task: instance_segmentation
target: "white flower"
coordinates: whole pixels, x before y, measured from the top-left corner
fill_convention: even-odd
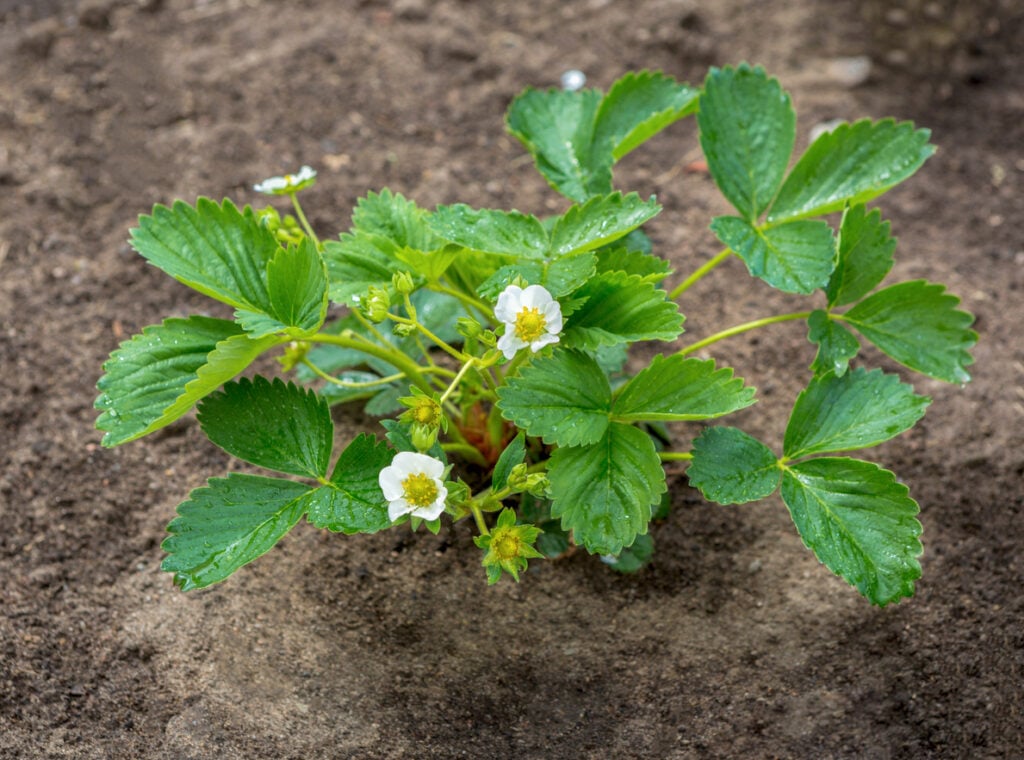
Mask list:
[[[271,177],[258,184],[254,185],[254,191],[270,195],[284,195],[296,192],[312,185],[315,181],[317,172],[309,166],[303,165],[297,174]]]
[[[504,354],[507,359],[512,359],[517,351],[528,346],[535,353],[545,346],[559,341],[558,333],[562,330],[563,321],[559,303],[553,299],[549,291],[538,285],[531,285],[524,289],[511,284],[499,296],[495,310],[495,317],[506,325],[504,334],[498,341],[497,346]]]
[[[407,514],[427,520],[435,520],[444,511],[447,492],[442,479],[445,469],[444,463],[426,455],[409,452],[400,452],[394,457],[390,466],[384,468],[379,475],[379,485],[389,503],[388,515],[392,522]]]

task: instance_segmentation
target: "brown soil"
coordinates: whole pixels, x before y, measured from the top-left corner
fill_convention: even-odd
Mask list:
[[[23,758],[316,758],[779,757],[962,758],[1018,756],[1024,739],[1024,452],[1024,351],[1019,336],[1024,275],[1024,42],[1014,3],[906,3],[907,14],[860,14],[858,3],[817,0],[693,3],[684,0],[537,2],[258,0],[8,0],[0,3],[0,506],[0,756]],[[276,550],[213,589],[182,595],[159,568],[164,527],[187,492],[229,465],[190,419],[142,442],[109,451],[99,448],[92,406],[100,364],[119,341],[161,318],[211,310],[209,302],[145,264],[124,242],[135,218],[154,203],[205,195],[255,202],[251,182],[309,162],[322,172],[307,204],[321,232],[343,228],[356,197],[385,185],[429,206],[456,201],[544,213],[562,206],[502,127],[503,108],[522,86],[553,86],[564,69],[581,68],[602,88],[629,69],[650,67],[699,83],[709,65],[743,60],[764,63],[795,95],[802,135],[823,119],[895,115],[931,127],[940,150],[923,170],[880,203],[901,241],[896,278],[944,281],[978,317],[975,380],[963,389],[918,380],[935,401],[922,425],[872,454],[900,475],[922,506],[926,551],[916,598],[881,611],[872,607],[804,550],[779,500],[726,509],[704,504],[677,471],[669,475],[675,508],[653,531],[656,561],[636,577],[617,576],[586,555],[532,565],[523,582],[487,588],[468,526],[345,538],[299,526]],[[659,249],[685,275],[716,250],[706,223],[724,208],[706,176],[684,169],[696,156],[693,123],[680,123],[629,158],[618,186],[656,194],[666,208],[650,229]],[[761,404],[737,416],[736,424],[776,442],[812,354],[801,327],[790,325],[716,346],[715,354],[760,388]],[[735,260],[691,291],[683,305],[692,337],[786,308],[788,300],[749,280]],[[934,28],[945,4],[976,9],[971,31],[941,39],[940,67],[921,71],[884,41],[915,39],[918,7]],[[868,53],[876,58],[869,80],[851,89],[837,75],[836,58]],[[341,434],[374,425],[358,416]]]

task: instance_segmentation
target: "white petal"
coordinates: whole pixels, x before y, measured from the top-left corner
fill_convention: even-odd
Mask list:
[[[515,335],[511,326],[509,326],[506,333],[497,340],[497,348],[503,352],[506,359],[511,360],[519,350],[527,346],[527,344]]]
[[[389,502],[388,513],[389,519],[393,522],[404,515],[413,511],[404,499],[394,500]]]
[[[514,324],[517,316],[522,307],[521,302],[522,289],[514,285],[510,285],[499,295],[495,310],[495,317],[500,321],[510,325]]]
[[[530,285],[522,292],[521,301],[521,306],[527,308],[535,308],[542,309],[548,305],[552,300],[550,292],[540,285]]]
[[[295,176],[296,183],[307,181],[313,179],[317,176],[317,172],[308,165],[304,165]]]
[[[551,344],[559,342],[559,336],[548,334],[544,334],[539,338],[530,343],[531,351],[535,353],[545,346]]]
[[[560,305],[557,301],[553,301],[543,309],[543,314],[545,318],[545,331],[552,334],[557,334],[562,330],[563,322]]]
[[[383,468],[379,474],[378,481],[381,489],[386,499],[390,501],[400,498],[404,495],[404,490],[402,486],[403,477],[399,474],[393,466]]]

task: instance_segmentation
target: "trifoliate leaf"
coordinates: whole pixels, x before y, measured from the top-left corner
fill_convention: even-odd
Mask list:
[[[841,210],[844,206],[862,203],[880,195],[909,177],[934,153],[935,148],[928,143],[930,132],[925,129],[915,130],[912,123],[886,119],[881,121],[860,120],[852,125],[843,124],[817,138],[799,160],[786,179],[768,214],[768,221],[773,223],[821,215]]]
[[[946,382],[966,383],[971,379],[966,367],[974,362],[968,350],[977,343],[977,333],[970,329],[973,319],[972,314],[956,309],[961,299],[946,292],[943,285],[918,280],[893,285],[875,293],[857,304],[840,318],[851,325],[887,355],[909,368]]]
[[[858,368],[840,377],[830,374],[814,378],[798,396],[786,430],[783,450],[786,457],[794,459],[818,453],[830,453],[865,448],[879,444],[911,428],[924,414],[931,399],[914,394],[912,387],[901,382],[896,375],[882,373],[881,369],[869,370]]]
[[[595,119],[594,134],[594,152],[603,155],[610,150],[610,158],[617,161],[665,127],[697,110],[698,89],[681,83],[660,72],[641,71],[628,73],[614,83],[602,100]]]
[[[767,497],[778,487],[781,477],[781,472],[777,459],[771,450],[761,442],[740,430],[732,427],[712,427],[705,430],[693,443],[693,458],[687,470],[687,475],[691,486],[700,490],[706,499],[722,504],[741,504]]]
[[[852,333],[835,320],[831,319],[825,311],[819,309],[812,312],[808,320],[809,329],[808,340],[818,345],[818,350],[810,369],[818,376],[831,372],[838,376],[844,375],[848,369],[849,361],[856,356],[860,348],[860,343]]]
[[[666,260],[650,254],[615,245],[597,251],[597,272],[622,272],[640,276],[643,280],[656,284],[660,282],[672,271],[670,263]]]
[[[96,385],[100,393],[94,405],[103,412],[96,422],[97,428],[106,432],[102,444],[111,447],[139,438],[165,426],[187,413],[197,401],[244,370],[261,352],[288,339],[272,336],[256,340],[243,333],[238,325],[230,321],[197,316],[186,319],[168,319],[162,324],[145,328],[142,333],[121,344],[104,365],[105,374]]]
[[[596,275],[573,294],[576,299],[586,298],[585,302],[568,317],[563,334],[563,340],[566,346],[591,350],[601,346],[643,340],[672,340],[682,333],[683,318],[674,302],[667,300],[665,291],[659,289],[639,276],[615,271]]]
[[[551,232],[551,254],[556,257],[593,250],[621,238],[655,216],[662,209],[653,198],[643,202],[635,192],[624,196],[620,192],[594,197],[585,203],[572,206],[564,215],[558,218]]]
[[[194,490],[187,501],[178,506],[178,516],[168,526],[169,536],[161,546],[168,554],[161,566],[163,570],[174,573],[174,581],[184,591],[208,586],[226,578],[242,566],[267,552],[293,527],[303,514],[310,487],[293,481],[233,473],[224,478],[211,479],[205,487]]]
[[[343,451],[334,468],[329,484],[318,488],[309,495],[307,520],[318,528],[349,534],[360,533],[373,533],[389,527],[388,504],[381,491],[378,479],[380,471],[391,463],[395,453],[387,444],[376,440],[374,436],[364,433],[357,436]]]
[[[580,352],[563,350],[555,352],[551,357],[537,359],[498,390],[498,406],[504,418],[512,422],[532,436],[542,437],[545,443],[569,446],[595,442],[602,437],[609,423],[611,390],[604,373],[592,358]]]
[[[848,458],[818,458],[787,467],[783,476],[782,495],[803,542],[823,564],[850,583],[872,603],[881,606],[914,595],[914,581],[922,575],[918,559],[922,552],[920,540],[921,526],[915,517],[919,510],[905,486],[897,482],[894,475],[872,463]]]
[[[546,255],[548,248],[548,234],[536,217],[515,211],[504,211],[489,209],[474,209],[464,204],[457,204],[448,206],[440,206],[428,217],[428,223],[435,234],[444,239],[472,250],[518,257],[539,259]]]
[[[264,312],[238,310],[235,314],[236,319],[254,339],[276,332],[284,332],[290,337],[300,339],[314,334],[324,322],[328,303],[328,283],[326,266],[313,242],[306,238],[297,246],[279,249],[267,266],[266,275],[268,294],[268,303]]]
[[[551,456],[548,472],[553,499],[551,509],[552,518],[560,518],[563,529],[572,531],[575,540],[592,553],[614,555],[633,543],[637,536],[646,532],[651,515],[651,507],[666,489],[664,472],[651,438],[636,427],[615,423],[608,426],[600,440],[590,445],[557,448]]]
[[[619,391],[612,406],[612,415],[617,419],[625,421],[656,421],[709,419],[731,413],[754,403],[755,388],[745,387],[742,378],[734,378],[732,368],[716,369],[714,361],[685,358],[677,354],[666,357],[659,355],[654,357],[649,366],[640,372]]]
[[[443,244],[431,231],[427,222],[428,213],[399,193],[393,193],[386,188],[377,193],[371,192],[365,197],[358,200],[357,205],[352,214],[352,223],[356,231],[385,238],[393,244],[396,250],[407,248],[419,251],[433,251]]]
[[[325,477],[333,444],[334,429],[328,404],[314,392],[277,379],[273,381],[259,376],[251,380],[247,378],[225,384],[222,390],[211,394],[200,402],[197,418],[204,432],[212,442],[233,456],[261,467],[286,473],[313,478]]]
[[[790,97],[775,79],[769,78],[761,67],[751,67],[744,63],[738,67],[712,68],[705,81],[697,118],[700,130],[700,141],[712,177],[722,193],[747,221],[754,223],[771,202],[781,183],[795,143],[795,116]]]
[[[710,227],[718,238],[741,257],[752,275],[785,292],[807,294],[826,286],[835,264],[835,241],[830,227],[822,221],[799,221],[766,228],[755,227],[739,217],[715,217]]]
[[[896,241],[890,234],[890,222],[882,222],[880,211],[876,209],[868,213],[863,204],[846,208],[841,222],[838,240],[838,259],[826,290],[830,307],[851,303],[860,299],[880,283],[892,267]]]
[[[495,464],[492,477],[492,490],[502,490],[507,484],[509,475],[514,467],[524,461],[525,455],[525,435],[520,431],[505,448]]]

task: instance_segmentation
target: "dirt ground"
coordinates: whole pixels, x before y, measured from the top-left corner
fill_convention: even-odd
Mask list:
[[[783,2],[364,0],[358,2],[242,0],[0,0],[0,756],[14,758],[1018,758],[1024,738],[1024,350],[1018,326],[1024,317],[1024,40],[1018,3]],[[587,555],[534,564],[521,583],[487,588],[467,524],[430,534],[326,535],[302,524],[274,551],[213,589],[183,595],[159,569],[164,528],[185,494],[229,466],[190,418],[147,440],[101,450],[92,405],[101,363],[120,340],[165,317],[219,310],[129,251],[126,231],[154,203],[205,195],[256,203],[251,183],[308,163],[321,171],[306,207],[324,235],[344,229],[355,198],[386,185],[428,206],[456,201],[542,213],[564,207],[503,127],[504,108],[524,85],[553,86],[566,68],[581,68],[601,88],[631,68],[656,68],[698,84],[709,66],[745,60],[764,64],[795,95],[801,146],[811,126],[826,119],[895,116],[932,128],[939,151],[919,174],[879,202],[901,241],[893,280],[922,278],[948,284],[979,319],[974,380],[963,389],[917,378],[917,388],[936,399],[920,426],[871,454],[905,481],[921,505],[926,552],[915,599],[876,610],[804,550],[780,500],[729,508],[706,505],[673,468],[671,515],[652,527],[656,560],[638,576],[618,576]],[[697,156],[693,120],[678,124],[627,159],[617,186],[657,195],[665,209],[650,228],[658,252],[674,260],[677,282],[717,250],[707,222],[725,209],[706,175],[685,169]],[[777,442],[813,351],[796,323],[716,345],[714,354],[759,388],[761,403],[732,419],[755,435]],[[686,294],[688,338],[787,309],[791,302],[748,278],[734,260]],[[841,59],[865,55],[874,63],[865,82]],[[374,427],[373,419],[348,416],[339,436]]]

